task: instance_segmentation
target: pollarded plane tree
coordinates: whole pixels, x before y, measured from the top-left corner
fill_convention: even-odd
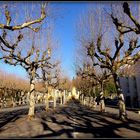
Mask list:
[[[123,118],[122,119],[126,117],[126,113],[124,99],[120,86],[119,81],[119,69],[125,65],[128,64],[133,64],[133,62],[138,60],[139,58],[139,53],[135,53],[135,51],[140,47],[136,45],[138,41],[137,39],[129,40],[129,44],[125,50],[124,43],[124,34],[129,32],[133,32],[138,33],[139,26],[135,19],[132,15],[129,8],[127,3],[125,2],[123,6],[125,10],[124,10],[131,18],[133,22],[136,26],[138,28],[133,28],[130,26],[126,26],[113,16],[113,14],[110,14],[110,17],[112,17],[113,22],[116,26],[116,28],[119,32],[119,37],[112,40],[112,37],[115,30],[110,30],[108,29],[113,27],[108,23],[106,23],[107,19],[105,14],[100,12],[102,10],[98,11],[93,11],[93,13],[89,12],[86,19],[83,19],[82,22],[78,22],[78,27],[80,27],[79,34],[76,36],[80,37],[79,39],[81,44],[79,45],[85,47],[88,42],[89,42],[89,44],[88,48],[90,52],[91,53],[88,53],[92,60],[95,56],[96,61],[93,61],[93,66],[100,66],[100,68],[109,70],[113,77],[117,91],[117,92],[119,99],[119,106],[120,118]],[[105,35],[106,35],[107,38],[109,43],[108,46],[110,47],[106,47],[105,39]],[[111,51],[110,49],[113,48],[113,47],[115,43],[115,50]],[[114,44],[111,44],[113,40]],[[120,53],[121,55],[120,59],[119,57]],[[107,27],[105,26],[110,26],[109,28]],[[105,34],[104,36],[103,37],[104,32]],[[95,23],[93,22],[96,21]]]
[[[89,86],[91,89],[90,80],[89,82],[89,77],[84,75],[84,72],[86,64],[85,63],[81,66],[78,66],[77,70],[76,68],[76,73],[75,84],[76,88],[80,90],[81,91],[80,94],[81,92],[80,96],[83,104],[85,102],[85,100],[84,102],[85,98],[90,96],[89,90]]]
[[[59,79],[58,86],[57,87],[59,91],[60,99],[61,104],[65,104],[68,100],[69,93],[72,91],[72,83],[70,79],[65,75],[62,73],[62,69],[59,74]]]
[[[45,99],[46,111],[48,111],[49,107],[49,95],[51,95],[52,91],[52,90],[57,88],[59,83],[59,71],[56,67],[58,66],[59,62],[54,63],[56,64],[50,65],[50,66],[46,68],[47,67],[42,67],[41,70],[42,74],[41,78],[38,74],[38,78],[41,79],[42,79],[43,86],[45,87]],[[54,109],[56,105],[55,104],[54,102]],[[52,71],[55,69],[55,70],[53,73]]]
[[[93,95],[94,97],[95,91],[93,90],[94,88],[94,86],[96,86],[94,79],[93,79],[89,76],[86,74],[87,70],[87,66],[84,62],[83,66],[79,67],[81,66],[78,67],[77,72],[77,76],[75,80],[79,82],[78,85],[77,84],[77,83],[74,85],[78,86],[77,88],[79,87],[80,92],[81,90],[80,94],[81,92],[80,96],[83,104],[84,103],[85,105],[85,100],[88,99],[88,105],[90,105],[90,99]]]
[[[34,111],[35,103],[34,98],[35,80],[37,68],[38,69],[42,67],[48,67],[49,65],[48,61],[50,58],[49,54],[50,48],[46,49],[43,53],[39,51],[39,49],[35,50],[35,47],[33,43],[31,49],[26,55],[26,56],[22,54],[20,50],[17,50],[19,44],[23,38],[23,35],[20,30],[26,28],[32,29],[33,31],[38,32],[40,28],[39,27],[35,28],[34,29],[31,25],[42,22],[45,18],[46,17],[45,8],[46,3],[45,5],[42,5],[41,12],[41,17],[35,20],[34,20],[27,22],[24,23],[20,25],[10,26],[11,19],[10,14],[10,13],[6,8],[5,13],[5,15],[7,24],[6,25],[2,24],[0,24],[0,28],[3,29],[4,29],[2,36],[0,36],[1,50],[3,53],[0,59],[3,59],[5,63],[9,63],[8,64],[17,66],[18,65],[22,66],[28,73],[30,76],[30,97],[29,106],[29,110],[28,114],[29,118],[32,118],[34,115]],[[19,34],[17,38],[16,42],[11,45],[11,43],[9,43],[8,39],[6,39],[7,34],[6,29],[9,30],[13,31],[15,30],[19,30]],[[31,59],[30,58],[34,55],[32,54],[36,54],[36,56]],[[42,56],[40,56],[41,54],[42,53]],[[47,55],[48,52],[48,57]]]
[[[113,23],[115,26],[117,30],[122,36],[123,37],[129,33],[129,34],[131,33],[135,33],[136,35],[140,34],[140,27],[139,20],[134,17],[135,16],[137,15],[134,15],[135,13],[132,14],[132,12],[130,8],[130,4],[129,6],[128,2],[124,2],[122,8],[123,6],[123,11],[125,15],[129,18],[130,22],[126,24],[124,21],[122,21],[113,14],[113,10],[112,13],[111,12],[110,16],[112,19]],[[127,61],[126,63],[125,67],[131,66],[136,62],[137,62],[138,59],[139,61],[140,55],[138,48],[140,47],[140,45],[136,45],[138,44],[138,38],[136,39],[131,39],[130,43],[129,44],[129,48],[126,52],[125,50],[125,61]],[[132,52],[137,52],[135,53],[137,54],[133,55],[134,53]],[[131,71],[131,75],[133,72],[134,71]],[[131,24],[132,22],[133,24],[133,25]],[[117,40],[116,43],[118,43]],[[130,60],[128,61],[126,60]]]
[[[81,46],[81,55],[78,50],[78,56],[82,58],[82,60],[87,59],[88,59],[89,62],[94,63],[94,57],[89,57],[89,55],[87,55],[88,48],[89,46],[87,45],[89,41],[90,42],[95,42],[100,34],[107,32],[109,32],[109,29],[110,27],[107,20],[105,19],[107,19],[103,10],[102,5],[98,4],[96,8],[90,7],[89,8],[83,15],[77,24],[78,33],[77,38],[78,36],[78,40],[80,43],[79,49]],[[102,85],[102,81],[103,80],[99,80],[101,77],[99,79],[99,77],[95,70],[95,66],[92,64],[91,63],[92,67],[91,71],[92,73],[94,69],[95,74],[94,76],[89,74],[89,77],[91,77],[91,79],[95,79],[96,78],[92,78],[96,75],[97,80],[98,78],[100,85]],[[94,54],[94,48],[88,53],[90,53]],[[107,43],[109,41],[105,41],[106,45]],[[102,86],[101,86],[101,90],[102,90]],[[81,62],[82,61],[78,62],[81,63]],[[87,73],[86,75],[88,75]]]
[[[106,83],[109,79],[111,75],[106,69],[96,69],[94,65],[93,67],[93,65],[88,63],[88,64],[83,67],[87,67],[81,72],[82,77],[89,77],[90,80],[89,83],[91,80],[92,84],[90,86],[90,91],[91,89],[94,93],[94,99],[95,97],[95,85],[97,88],[97,85],[100,90],[99,95],[99,97],[100,111],[103,112],[105,111],[104,94],[104,87],[105,81]],[[92,55],[90,56],[94,55],[90,53],[92,52],[88,50],[88,55]],[[92,59],[93,61],[93,56]]]
[[[46,112],[49,108],[49,97],[52,97],[53,96],[54,102],[54,109],[56,106],[56,94],[54,90],[59,89],[60,79],[60,71],[59,66],[60,62],[58,61],[56,62],[54,63],[56,64],[50,65],[50,66],[46,68],[47,67],[42,67],[41,70],[41,75],[37,75],[39,80],[41,80],[41,84],[42,82],[44,89],[45,87],[45,96]],[[53,92],[53,95],[52,94]]]
[[[64,91],[68,91],[68,92],[72,91],[72,81],[66,76],[65,76],[61,79],[62,81],[61,85],[62,83],[62,88]]]
[[[117,91],[117,93],[119,101],[119,115],[120,119],[124,119],[128,117],[127,116],[125,106],[124,97],[120,86],[119,79],[119,69],[125,65],[127,64],[131,64],[131,65],[135,63],[139,58],[140,57],[140,53],[136,52],[137,53],[132,53],[140,47],[138,44],[137,46],[138,40],[139,39],[134,40],[130,40],[129,45],[129,47],[125,49],[125,51],[123,50],[122,54],[121,52],[121,56],[118,60],[118,57],[124,45],[124,33],[123,35],[120,31],[119,33],[119,37],[117,39],[116,37],[114,42],[115,48],[115,49],[112,53],[114,54],[111,54],[109,48],[103,49],[100,47],[103,45],[102,42],[103,35],[99,35],[97,40],[96,44],[93,42],[90,43],[88,50],[94,53],[88,53],[88,54],[91,58],[95,57],[97,61],[96,61],[92,64],[95,66],[100,66],[100,68],[104,68],[109,70],[111,73],[113,77]]]
[[[5,63],[9,63],[8,64],[17,66],[18,65],[22,66],[27,72],[29,76],[30,81],[30,85],[29,104],[29,110],[28,114],[29,118],[33,116],[34,116],[35,100],[34,101],[35,87],[35,80],[37,72],[37,70],[43,67],[49,67],[53,64],[50,64],[48,61],[50,58],[49,52],[50,48],[46,49],[43,53],[38,49],[36,50],[34,45],[32,45],[31,49],[26,55],[26,56],[21,53],[21,51],[16,51],[16,47],[12,47],[9,43],[7,50],[3,49],[2,50],[7,53],[6,57],[1,58],[4,59]]]
[[[87,70],[83,71],[82,75],[83,73],[83,76],[89,76],[90,78],[95,80],[96,81],[95,85],[98,84],[99,84],[101,90],[100,91],[100,92],[104,92],[104,83],[107,82],[108,78],[110,77],[110,73],[108,73],[106,69],[96,69],[95,66],[90,65],[92,64],[88,64],[86,65],[86,69]]]
[[[14,106],[13,107],[17,104],[23,103],[24,105],[25,101],[24,99],[26,96],[24,95],[26,95],[29,88],[28,83],[24,80],[20,78],[15,75],[6,73],[3,71],[1,71],[0,78],[0,90],[1,96],[0,94],[1,102],[3,102],[3,100],[11,99],[11,103],[9,100],[9,106],[10,104]]]
[[[135,12],[140,12],[139,9],[139,2],[136,6],[136,2],[135,5],[133,7],[135,6],[135,9],[136,9],[139,11],[134,11],[132,12],[133,9],[130,9],[130,4],[129,6],[128,2],[124,2],[123,5],[121,5],[123,9],[123,17],[126,16],[129,20],[130,21],[125,23],[121,18],[120,20],[118,13],[113,9],[112,8],[112,13],[108,15],[112,18],[113,23],[118,31],[120,33],[124,36],[127,35],[131,37],[132,38],[133,36],[133,34],[138,35],[140,34],[140,28],[139,17],[136,17],[139,19],[135,19],[137,18],[135,17],[140,15]],[[123,68],[121,72],[123,73],[121,74],[127,76],[134,75],[135,75],[135,65],[132,66],[130,63],[129,65],[127,65]],[[132,39],[131,42],[132,43],[137,43],[138,39]]]
[[[99,69],[95,69],[93,65],[88,73],[89,76],[95,79],[93,80],[96,80],[98,86],[99,84],[100,89],[99,96],[99,100],[100,110],[101,112],[105,112],[105,105],[104,98],[105,91],[104,87],[105,89],[105,85],[109,80],[111,75],[110,74],[106,69],[101,69],[100,68],[100,72],[96,72],[99,71]]]
[[[73,95],[74,92],[74,95],[77,95],[73,97],[76,98],[75,97],[77,98],[78,97],[77,94],[78,94],[78,90],[76,89],[74,88],[76,88],[73,84],[73,80],[70,80],[67,76],[63,79],[65,79],[64,87],[63,96],[64,96],[63,100],[63,104],[65,104],[65,103],[69,101],[67,100],[70,100],[69,96],[71,95],[69,94]],[[70,96],[72,97],[74,96]],[[76,97],[76,96],[77,96],[77,97]]]
[[[92,78],[88,78],[90,77],[84,74],[85,72],[87,60],[86,59],[84,55],[84,57],[80,54],[78,54],[78,58],[76,59],[75,68],[76,73],[76,77],[73,81],[73,84],[79,92],[80,94],[79,93],[79,98],[82,102],[82,103],[86,102],[84,101],[87,95],[88,96],[90,95],[89,91],[90,93],[89,86],[91,90],[91,83],[95,83],[90,81],[93,79]],[[83,52],[83,47],[81,51]],[[81,59],[78,61],[76,60]],[[94,89],[94,86],[93,87]]]
[[[4,106],[6,107],[8,105],[9,107],[9,101],[7,105],[7,102],[8,100],[14,96],[15,92],[14,93],[15,87],[14,89],[15,85],[15,80],[13,83],[14,78],[13,80],[13,76],[12,78],[11,75],[8,75],[8,77],[7,75],[8,79],[6,78],[6,73],[5,73],[2,71],[0,71],[1,72],[0,75],[0,97],[1,107],[5,107]]]
[[[82,77],[77,71],[76,78],[73,79],[73,84],[75,88],[76,86],[76,89],[80,92],[79,97],[79,98],[82,102],[83,104],[83,97],[84,95],[82,91],[83,86],[82,83]]]
[[[84,70],[87,68],[85,68],[86,64],[86,60],[83,60],[83,58],[79,58],[82,60],[80,61],[75,63],[75,66],[76,76],[73,80],[72,83],[76,89],[79,93],[79,99],[83,105],[84,103],[85,105],[85,100],[91,95],[92,97],[92,93],[90,92],[93,87],[93,91],[94,93],[94,85],[92,88],[91,84],[95,83],[94,82],[94,80],[90,78],[88,77],[90,76],[84,75],[85,70],[84,72]],[[80,56],[82,55],[78,54],[79,56],[77,57],[82,57]]]

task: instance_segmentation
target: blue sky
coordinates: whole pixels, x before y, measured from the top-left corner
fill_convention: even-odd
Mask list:
[[[76,45],[76,38],[75,40],[76,33],[75,28],[77,20],[78,22],[77,18],[79,18],[81,12],[87,8],[87,3],[78,2],[72,3],[74,2],[62,2],[57,4],[59,6],[57,7],[62,7],[62,18],[58,19],[56,28],[56,32],[57,36],[60,40],[61,49],[62,57],[62,66],[64,70],[65,73],[72,79],[75,74],[73,67],[74,59],[74,53]]]

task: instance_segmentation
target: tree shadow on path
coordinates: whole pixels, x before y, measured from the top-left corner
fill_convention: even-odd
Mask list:
[[[116,138],[127,137],[127,135],[122,134],[120,128],[126,129],[124,130],[133,133],[134,130],[136,133],[140,133],[140,129],[139,128],[130,126],[130,124],[136,124],[139,122],[131,120],[128,120],[128,122],[123,122],[119,120],[118,119],[117,115],[115,115],[115,116],[110,113],[104,112],[106,113],[101,113],[98,111],[94,111],[82,105],[78,102],[74,100],[74,101],[69,102],[66,107],[62,108],[55,114],[46,117],[42,117],[44,127],[45,131],[50,131],[50,133],[37,136],[35,137],[38,138],[58,138],[62,137],[67,138]],[[48,123],[50,123],[54,124],[54,128],[53,125],[48,125]],[[134,137],[138,137],[138,135],[132,135]],[[129,132],[128,137],[130,136],[131,134]],[[56,128],[59,127],[58,129]]]

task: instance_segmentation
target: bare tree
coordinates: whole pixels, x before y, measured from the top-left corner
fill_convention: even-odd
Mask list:
[[[77,56],[81,57],[82,60],[79,61],[80,65],[82,61],[83,62],[86,63],[88,61],[89,64],[90,62],[91,67],[88,72],[83,71],[86,75],[87,76],[91,78],[89,79],[96,79],[96,80],[100,86],[101,90],[100,91],[101,94],[103,91],[103,82],[106,81],[106,80],[108,76],[100,73],[100,74],[96,72],[99,71],[99,67],[97,71],[93,64],[95,61],[95,59],[90,57],[88,57],[87,52],[90,53],[94,53],[95,49],[89,50],[87,46],[88,46],[88,42],[95,42],[100,34],[103,34],[108,31],[110,27],[109,28],[108,21],[107,22],[105,14],[101,6],[100,4],[99,6],[95,8],[97,9],[93,9],[92,6],[90,10],[89,8],[88,11],[82,17],[77,24],[78,25],[77,30],[78,35],[77,36],[77,40],[81,43],[79,43],[81,47],[82,46],[81,50],[81,54],[79,54],[79,51],[77,51],[79,55]],[[104,40],[104,44],[105,42],[107,45],[107,41]],[[95,86],[97,84],[96,82]],[[79,25],[80,23],[80,27]]]
[[[23,55],[21,51],[22,50],[17,51],[17,48],[19,44],[23,38],[23,34],[19,31],[19,34],[15,43],[12,46],[8,41],[8,39],[6,39],[7,34],[6,30],[4,30],[2,36],[0,36],[1,49],[4,53],[3,55],[0,59],[4,59],[5,63],[7,63],[11,65],[19,65],[23,67],[28,73],[30,77],[30,97],[29,106],[29,110],[28,114],[29,118],[32,118],[34,115],[34,109],[35,105],[34,96],[35,84],[35,80],[37,69],[41,68],[42,67],[50,67],[51,64],[48,61],[50,58],[51,49],[49,48],[46,49],[42,54],[40,57],[41,53],[39,49],[35,50],[34,42],[32,45],[31,49],[26,56]],[[40,31],[38,27],[34,29],[31,25],[38,23],[40,23],[46,16],[45,9],[45,5],[42,5],[41,16],[39,19],[24,23],[22,25],[10,26],[11,19],[10,14],[10,13],[7,9],[7,7],[6,6],[5,13],[7,24],[8,25],[5,25],[1,24],[1,28],[4,29],[12,30],[21,30],[21,29],[25,28],[29,28],[36,32],[36,31]],[[31,57],[33,56],[34,53],[35,55],[35,57]],[[48,57],[47,55],[48,53]]]
[[[123,58],[118,59],[117,57],[124,44],[123,35],[120,31],[119,39],[115,39],[115,43],[116,51],[115,49],[114,54],[112,57],[111,54],[110,55],[109,51],[101,49],[101,44],[102,36],[99,36],[97,41],[97,45],[96,47],[95,43],[91,42],[88,49],[91,51],[96,48],[97,48],[96,53],[94,50],[94,53],[88,53],[88,55],[92,58],[94,57],[99,61],[95,62],[94,61],[94,66],[97,65],[98,65],[102,68],[106,68],[106,69],[110,70],[111,73],[114,79],[115,85],[116,87],[119,100],[120,118],[122,119],[126,118],[126,114],[124,98],[122,92],[119,81],[119,69],[125,65],[128,64],[132,65],[133,64],[139,59],[140,55],[139,53],[133,54],[132,56],[133,51],[139,48],[140,46],[138,45],[137,44],[137,38],[136,40],[132,40],[129,42],[129,46],[127,50],[124,53],[122,57]]]
[[[125,104],[123,95],[120,87],[119,78],[119,72],[121,68],[128,64],[131,65],[135,63],[139,58],[140,57],[140,53],[138,51],[140,46],[136,44],[138,44],[138,38],[134,38],[130,40],[128,40],[129,42],[128,47],[123,48],[125,41],[124,34],[130,31],[134,30],[134,27],[133,29],[125,26],[120,23],[117,18],[114,18],[113,14],[110,14],[114,24],[115,24],[118,31],[118,37],[115,37],[115,39],[111,39],[115,36],[112,37],[113,34],[108,34],[109,32],[105,29],[109,29],[110,28],[105,28],[105,22],[101,20],[101,16],[105,15],[102,17],[108,19],[106,15],[105,14],[99,15],[99,13],[98,13],[92,18],[89,17],[91,22],[87,24],[91,27],[92,25],[92,28],[90,28],[89,32],[85,32],[83,33],[87,33],[84,37],[84,41],[83,46],[86,48],[87,54],[90,58],[92,60],[93,66],[98,66],[102,69],[107,69],[109,72],[113,77],[117,91],[117,92],[119,99],[119,105],[120,117],[121,119],[125,119],[127,117],[125,108]],[[90,24],[94,18],[94,22],[96,18],[96,24]],[[110,31],[114,33],[114,29],[112,27]],[[106,43],[106,38],[108,38],[109,43]],[[126,9],[126,3],[124,3],[125,11]],[[86,26],[82,26],[86,31]],[[111,41],[115,42],[114,43],[113,45]],[[127,30],[123,30],[126,29],[127,28]],[[93,33],[95,34],[90,34]]]
[[[29,117],[35,116],[34,115],[34,108],[35,103],[34,98],[35,86],[35,82],[36,74],[38,69],[44,67],[50,67],[53,65],[48,62],[48,61],[50,58],[50,48],[49,48],[42,53],[42,57],[41,55],[40,57],[41,53],[39,50],[40,49],[36,50],[35,51],[35,47],[36,46],[32,45],[31,49],[26,56],[22,56],[22,55],[20,51],[16,52],[16,47],[10,46],[10,44],[9,43],[6,47],[8,46],[8,50],[5,50],[2,46],[2,50],[8,52],[6,53],[10,53],[7,55],[8,56],[1,58],[5,60],[5,63],[7,63],[11,65],[19,65],[23,67],[28,73],[30,77],[30,97],[29,110],[29,114],[28,112]],[[36,54],[34,58],[32,56],[33,54]],[[30,59],[31,57],[33,58],[31,59]],[[18,41],[20,41],[19,39]],[[48,57],[47,55],[48,53]],[[21,34],[20,35],[21,37]]]
[[[57,68],[53,74],[52,71],[52,70],[56,68],[58,66],[59,62],[55,62],[57,63],[53,65],[52,66],[46,69],[45,67],[42,67],[42,78],[40,79],[43,79],[43,84],[45,88],[45,97],[46,111],[48,111],[49,107],[49,99],[48,101],[49,95],[51,95],[52,91],[52,89],[56,89],[58,87],[59,81],[59,71]],[[55,104],[57,103],[54,103],[54,109],[56,105]],[[55,99],[54,99],[55,101],[54,102],[57,100]],[[56,98],[55,95],[54,98]]]
[[[1,97],[0,95],[1,101],[5,98],[7,103],[8,99],[10,103],[11,101],[11,106],[13,106],[13,107],[19,104],[20,104],[19,101],[24,104],[26,103],[26,95],[29,89],[29,85],[27,81],[13,74],[9,74],[4,72],[5,71],[1,71],[0,77],[0,81]]]
[[[85,64],[84,67],[83,71],[80,67],[80,71],[77,73],[79,74],[83,77],[88,77],[89,79],[88,84],[89,82],[89,86],[88,89],[90,90],[94,88],[99,85],[100,89],[100,111],[103,112],[105,111],[104,95],[104,83],[108,81],[110,76],[110,73],[107,73],[107,70],[102,70],[100,71],[102,72],[98,72],[101,70],[98,69],[94,69],[96,68],[92,65],[88,63],[89,64]],[[94,95],[95,93],[95,88],[94,90]],[[95,98],[95,95],[94,96]]]

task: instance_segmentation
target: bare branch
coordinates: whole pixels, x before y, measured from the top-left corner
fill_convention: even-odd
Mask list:
[[[134,17],[131,12],[129,6],[127,2],[125,2],[123,3],[124,13],[126,13],[136,26],[140,32],[140,25]]]
[[[11,21],[11,18],[10,13],[7,9],[7,6],[5,6],[5,16],[7,21],[6,22],[7,24],[5,25],[9,26]]]
[[[6,25],[4,24],[0,24],[0,29],[7,29],[12,31],[16,30],[20,30],[24,28],[29,28],[36,32],[40,31],[39,30],[39,26],[38,28],[33,28],[30,26],[37,23],[41,23],[46,17],[45,8],[47,6],[43,5],[42,4],[41,11],[41,17],[35,20],[34,20],[27,22],[24,23],[20,25],[10,26],[11,19],[10,14],[8,10],[5,11],[5,15],[7,20],[7,24]]]

